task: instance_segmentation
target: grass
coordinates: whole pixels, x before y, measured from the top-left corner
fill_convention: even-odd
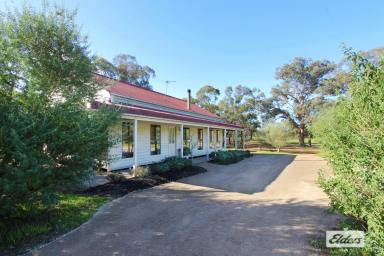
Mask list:
[[[279,151],[281,152],[273,151],[267,151],[263,150],[259,151],[260,150],[254,151],[251,150],[251,153],[254,155],[259,155],[257,154],[264,155],[278,154],[287,155],[295,155],[298,153],[294,153]]]
[[[68,194],[59,194],[59,203],[49,210],[42,207],[38,210],[38,213],[30,214],[29,218],[18,219],[14,219],[3,226],[0,232],[0,249],[7,251],[17,250],[17,249],[28,246],[28,244],[33,244],[49,240],[49,238],[62,234],[77,227],[89,219],[101,205],[107,201],[107,197],[78,195]]]
[[[297,138],[290,138],[287,142],[285,146],[281,147],[280,152],[280,153],[284,152],[292,154],[303,154],[301,153],[308,154],[319,154],[321,153],[320,149],[320,145],[319,141],[315,138],[312,139],[312,147],[309,147],[308,144],[304,147],[299,146],[299,143]],[[266,142],[264,137],[262,136],[254,136],[253,140],[246,141],[246,149],[247,149],[254,152],[256,151],[258,152],[263,151],[273,153],[271,152],[276,152],[277,150]],[[306,144],[308,140],[308,139],[305,140]]]

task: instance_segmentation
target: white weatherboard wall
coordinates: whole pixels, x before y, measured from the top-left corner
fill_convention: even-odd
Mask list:
[[[180,125],[169,124],[143,121],[138,121],[138,152],[133,152],[138,154],[138,165],[145,165],[160,161],[165,158],[173,155],[169,146],[169,126],[176,126],[176,156],[177,154],[177,149],[182,149],[182,144],[180,134]],[[115,170],[132,167],[134,164],[134,157],[128,158],[122,158],[122,142],[121,140],[123,120],[110,127],[110,139],[113,145],[109,148],[108,155],[110,160],[109,163],[109,170]],[[157,155],[150,155],[150,125],[152,124],[161,125],[161,154]],[[203,129],[203,150],[197,150],[198,134],[198,130],[200,127],[190,126],[184,126],[190,129],[192,142],[197,146],[193,150],[193,157],[206,155],[207,151],[207,147],[209,147],[209,141],[207,141],[207,127],[201,127]],[[222,139],[220,131],[219,133],[219,142],[216,146],[216,148],[209,148],[209,153],[215,150],[222,149]],[[213,132],[213,140],[216,144],[216,132]]]
[[[190,128],[192,143],[196,145],[196,146],[193,150],[193,156],[199,156],[206,155],[207,149],[207,148],[209,145],[209,141],[207,141],[207,128],[205,127],[188,127]],[[203,129],[203,149],[199,150],[197,149],[198,139],[198,129]],[[213,151],[222,149],[222,139],[220,139],[220,132],[219,134],[219,141],[218,145],[216,145],[216,148],[209,148],[209,153]],[[215,143],[216,144],[216,131],[214,128],[213,136],[213,140]]]
[[[206,145],[207,147],[206,138],[206,128],[201,128],[199,129],[203,129],[203,149],[199,150],[197,149],[198,139],[198,127],[188,127],[190,128],[191,136],[191,144],[195,145],[195,146],[192,151],[192,155],[194,156],[198,156],[205,155],[206,153]]]
[[[168,137],[169,126],[165,124],[153,123],[138,121],[138,164],[141,165],[149,164],[151,163],[160,161],[169,156]],[[110,137],[115,139],[113,145],[109,150],[109,157],[110,161],[109,165],[109,169],[114,170],[132,167],[134,164],[134,158],[122,158],[122,150],[121,133],[122,131],[121,126],[121,122],[110,128]],[[150,125],[152,124],[161,125],[161,154],[157,155],[150,155]]]

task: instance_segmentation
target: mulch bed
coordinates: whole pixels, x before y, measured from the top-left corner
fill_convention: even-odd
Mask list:
[[[120,197],[132,191],[144,189],[180,179],[186,177],[194,175],[201,173],[206,172],[206,169],[198,166],[190,166],[180,170],[176,171],[172,171],[142,178],[131,178],[124,181],[118,182],[113,183],[111,182],[93,187],[91,187],[83,191],[79,192],[79,194],[92,195],[106,196],[114,198]]]

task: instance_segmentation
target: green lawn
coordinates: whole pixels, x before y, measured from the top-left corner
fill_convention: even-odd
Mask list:
[[[13,250],[31,243],[47,240],[52,236],[56,236],[77,227],[89,219],[101,205],[107,201],[107,197],[74,195],[70,194],[61,194],[59,197],[60,201],[55,207],[49,210],[42,208],[36,213],[31,213],[28,219],[14,219],[2,225],[0,232],[0,250]]]
[[[264,146],[262,145],[268,145],[268,144],[263,136],[257,135],[259,136],[254,136],[252,140],[248,140],[247,143],[252,144]],[[299,142],[297,137],[292,137],[287,140],[287,146],[299,146]],[[318,138],[312,138],[312,145],[315,146],[319,146],[319,142]],[[305,142],[308,146],[308,138],[305,138]]]
[[[275,154],[296,155],[296,153],[285,152],[281,151],[280,152],[274,151],[265,151],[261,150],[261,151],[252,152],[253,155],[268,155]]]

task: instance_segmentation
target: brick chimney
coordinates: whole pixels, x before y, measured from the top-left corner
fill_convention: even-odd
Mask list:
[[[191,90],[189,89],[186,91],[188,92],[187,103],[187,109],[190,110],[191,110]]]

